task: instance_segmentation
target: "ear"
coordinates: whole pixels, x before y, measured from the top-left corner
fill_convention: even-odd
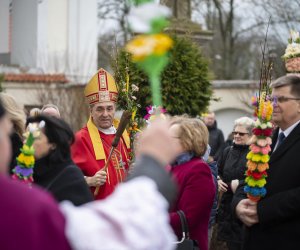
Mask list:
[[[56,149],[57,145],[53,143],[51,143],[50,149],[52,150]]]

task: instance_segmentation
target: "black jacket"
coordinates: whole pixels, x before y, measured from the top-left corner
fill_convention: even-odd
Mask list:
[[[249,250],[255,249],[258,250],[286,250],[299,249],[300,241],[300,123],[296,127],[276,150],[272,152],[270,158],[266,188],[267,192],[266,196],[258,202],[257,209],[259,219],[259,223],[251,227],[246,229],[244,249]],[[233,201],[233,208],[235,208],[239,201],[246,197],[241,186]],[[272,150],[276,143],[278,135],[278,131],[276,131],[273,141]]]
[[[223,132],[219,129],[217,127],[217,123],[215,122],[213,126],[209,127],[207,127],[209,131],[209,144],[211,148],[210,156],[212,156],[216,162],[218,159],[221,155],[222,152],[224,148],[224,137]]]
[[[73,162],[71,159],[69,159],[63,162],[55,163],[51,162],[48,156],[36,161],[34,168],[34,172],[33,176],[34,180],[34,183],[40,186],[51,193],[55,198],[59,202],[66,200],[71,201],[75,205],[80,205],[92,201],[93,197],[81,171]]]
[[[224,182],[228,185],[228,191],[222,195],[221,201],[218,212],[218,238],[222,240],[229,241],[237,243],[242,243],[242,223],[232,214],[231,207],[231,203],[233,198],[233,194],[230,187],[231,181],[237,179],[240,181],[244,180],[245,176],[246,166],[247,161],[246,156],[249,151],[249,145],[238,145],[234,144],[225,149],[218,163],[219,175]]]

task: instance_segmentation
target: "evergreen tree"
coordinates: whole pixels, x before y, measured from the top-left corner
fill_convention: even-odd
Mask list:
[[[209,81],[208,61],[203,56],[198,46],[188,39],[181,37],[173,36],[174,45],[170,53],[170,61],[163,73],[161,79],[163,105],[171,115],[178,115],[186,113],[192,116],[195,116],[205,111],[211,98],[212,92],[211,85]],[[128,72],[130,83],[138,86],[139,90],[136,95],[137,101],[142,107],[139,111],[139,115],[144,116],[146,112],[145,107],[151,104],[151,92],[147,77],[142,71],[138,69],[136,65],[130,62],[128,54],[123,51],[120,51],[112,66],[115,72],[116,80],[119,86],[119,93],[125,86],[126,73]],[[121,108],[125,106],[124,103],[125,99],[121,93],[119,103]]]

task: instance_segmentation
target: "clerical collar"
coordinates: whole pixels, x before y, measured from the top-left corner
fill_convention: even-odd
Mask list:
[[[99,131],[103,133],[108,135],[111,134],[116,134],[116,128],[113,126],[111,126],[111,127],[107,129],[99,128],[98,129]]]

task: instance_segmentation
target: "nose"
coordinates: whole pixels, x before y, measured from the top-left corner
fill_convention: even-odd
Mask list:
[[[107,116],[108,114],[108,112],[105,108],[102,114],[103,116]]]
[[[275,100],[272,102],[273,108],[278,106],[277,100],[276,102]]]

